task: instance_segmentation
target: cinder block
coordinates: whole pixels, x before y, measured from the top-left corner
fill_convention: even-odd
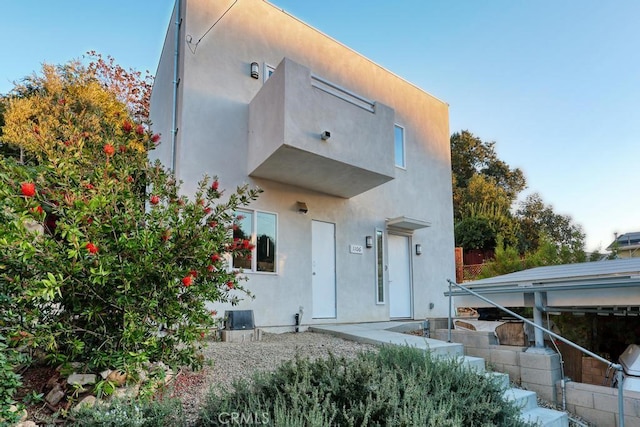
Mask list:
[[[484,361],[489,361],[490,359],[490,352],[488,349],[472,348],[466,348],[465,346],[465,354],[470,356],[479,357],[480,357],[486,360]]]
[[[523,380],[522,387],[528,390],[536,392],[538,396],[546,400],[555,404],[559,402],[558,397],[555,391],[555,387],[551,386],[546,386],[538,384],[526,383]]]
[[[549,354],[551,355],[523,352],[525,353],[520,354],[520,366],[526,368],[542,369],[543,370],[558,369],[560,366],[560,358],[558,354]]]
[[[521,381],[520,369],[518,366],[508,365],[502,365],[499,369],[496,365],[496,370],[500,372],[503,372],[508,374],[512,382],[519,384]]]
[[[579,389],[575,388],[571,388],[567,387],[567,394],[566,398],[567,402],[570,402],[575,405],[587,408],[594,408],[594,393],[592,392]]]
[[[518,353],[514,351],[508,350],[504,350],[493,349],[491,352],[491,363],[500,364],[505,364],[517,366],[518,364]]]
[[[530,383],[544,385],[553,387],[557,381],[561,379],[561,373],[559,369],[555,370],[549,370],[526,368],[521,367],[520,372],[521,378],[523,383]]]
[[[617,425],[616,418],[615,414],[602,411],[596,410],[592,408],[586,408],[579,406],[575,406],[575,413],[589,422],[597,426],[613,426]]]
[[[242,342],[259,341],[261,340],[262,332],[260,329],[252,329],[250,330],[222,330],[222,341],[229,342]]]
[[[617,412],[618,408],[618,400],[617,396],[606,395],[597,393],[593,393],[593,405],[594,409],[601,410],[609,412]]]

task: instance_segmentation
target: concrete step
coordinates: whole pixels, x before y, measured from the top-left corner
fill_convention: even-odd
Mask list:
[[[508,374],[499,372],[491,371],[489,372],[485,372],[485,376],[490,378],[497,382],[500,387],[506,390],[506,389],[510,388],[510,379]]]
[[[520,417],[523,421],[528,422],[536,423],[541,427],[568,427],[569,425],[568,415],[564,412],[546,408],[537,407],[537,408],[523,412]]]
[[[520,409],[520,411],[524,413],[525,412],[537,408],[537,396],[535,392],[521,389],[513,388],[509,388],[502,394],[506,400],[514,402]]]
[[[485,361],[483,358],[471,356],[462,356],[462,364],[467,367],[479,374],[485,374]]]

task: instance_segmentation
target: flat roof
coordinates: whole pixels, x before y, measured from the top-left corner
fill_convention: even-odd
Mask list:
[[[462,285],[497,302],[503,302],[512,306],[526,306],[526,299],[522,299],[523,295],[535,292],[545,292],[549,301],[549,306],[579,306],[583,307],[596,306],[640,306],[640,258],[630,258],[580,263],[538,267],[490,278],[463,283]],[[475,306],[480,300],[461,289],[455,288],[450,292],[460,303]],[[445,292],[446,297],[450,294]]]

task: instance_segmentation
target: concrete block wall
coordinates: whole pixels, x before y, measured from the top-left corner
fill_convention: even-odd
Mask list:
[[[528,347],[497,345],[497,340],[493,332],[485,332],[452,330],[452,342],[461,343],[464,347],[465,355],[483,358],[492,370],[509,374],[511,381],[528,390],[535,391],[541,398],[554,403],[558,402],[555,385],[561,378],[560,356],[556,354],[547,354],[525,353]],[[448,339],[448,330],[436,330],[433,338],[445,341]]]
[[[582,357],[582,383],[588,384],[599,385],[605,385],[606,371],[608,365],[592,357]],[[611,377],[615,374],[615,370],[614,372],[610,372],[608,383],[610,383]]]
[[[565,386],[565,397],[568,410],[573,413],[598,426],[613,426],[618,425],[618,389],[614,388],[574,382],[567,382]],[[625,425],[632,426],[640,426],[640,392],[633,392],[625,390],[623,394],[624,406],[624,415]],[[562,400],[562,392],[561,383],[557,381],[556,386],[558,398]]]

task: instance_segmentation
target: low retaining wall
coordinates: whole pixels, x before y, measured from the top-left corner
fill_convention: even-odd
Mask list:
[[[618,389],[609,387],[573,382],[567,382],[565,385],[565,397],[567,410],[598,426],[614,426],[618,425]],[[625,425],[632,426],[640,426],[640,392],[623,391],[624,409],[624,415]],[[557,390],[557,394],[562,400],[562,393],[560,381],[556,386]]]
[[[490,369],[509,374],[510,380],[525,389],[536,392],[541,398],[554,403],[559,402],[556,392],[555,385],[561,378],[560,358],[558,354],[542,354],[526,352],[527,347],[498,345],[495,335],[491,332],[468,331],[452,330],[452,342],[464,344],[465,355],[483,358]],[[448,341],[448,330],[439,329],[435,331],[433,338],[444,341]]]

